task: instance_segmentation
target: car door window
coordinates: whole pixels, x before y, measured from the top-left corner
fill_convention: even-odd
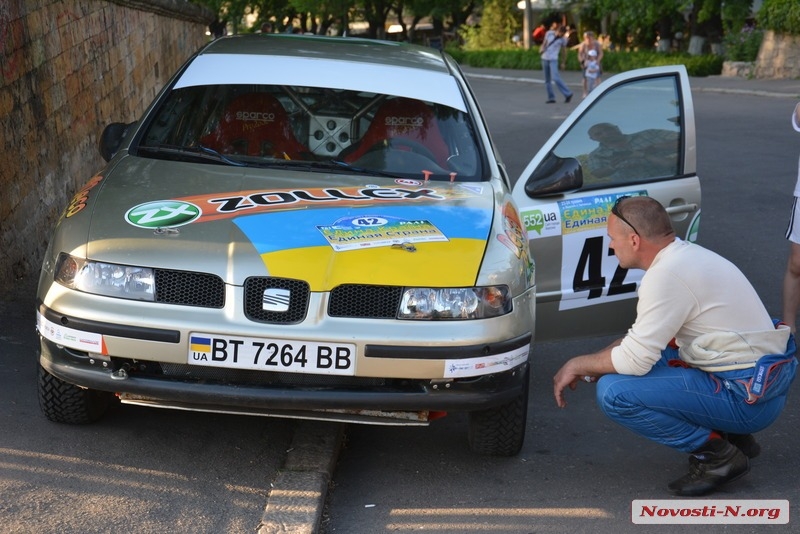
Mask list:
[[[623,332],[635,318],[636,293],[644,271],[621,268],[610,246],[606,225],[611,207],[619,196],[646,195],[656,199],[667,209],[677,236],[691,240],[696,238],[700,215],[701,190],[696,171],[696,141],[693,106],[688,76],[683,65],[629,71],[604,80],[566,119],[530,162],[515,185],[513,195],[518,205],[536,267],[537,304],[536,317],[536,334],[539,341],[568,338],[577,335],[598,335]]]
[[[639,80],[617,87],[604,96],[602,105],[589,108],[581,118],[552,150],[552,155],[561,160],[573,158],[580,162],[583,178],[583,189],[590,189],[644,182],[675,176],[681,168],[681,127],[679,123],[680,109],[678,90],[673,77]]]

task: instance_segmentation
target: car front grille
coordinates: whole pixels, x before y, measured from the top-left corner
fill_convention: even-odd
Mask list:
[[[309,284],[301,280],[273,277],[250,277],[244,283],[244,314],[252,321],[277,324],[295,324],[303,321],[308,311],[310,289]],[[392,319],[396,318],[403,290],[400,286],[345,284],[331,290],[327,314],[332,317],[379,319]],[[225,284],[219,276],[203,273],[155,269],[156,302],[163,303],[212,308],[223,308],[225,304]]]
[[[361,285],[346,284],[334,288],[331,292],[328,312],[331,317],[372,318],[383,318],[392,319],[396,317],[402,295],[403,288],[398,286]]]
[[[219,276],[203,273],[155,269],[155,301],[161,303],[213,308],[223,308],[225,301],[225,288],[223,280]]]

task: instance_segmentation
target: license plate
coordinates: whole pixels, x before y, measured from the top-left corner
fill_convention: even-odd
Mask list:
[[[190,346],[188,356],[188,364],[215,367],[269,371],[353,376],[355,373],[356,347],[352,344],[321,343],[273,339],[223,336],[193,332],[190,336]]]

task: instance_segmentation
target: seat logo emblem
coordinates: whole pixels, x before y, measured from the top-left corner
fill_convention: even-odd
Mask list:
[[[264,290],[262,301],[262,308],[264,311],[277,312],[285,312],[289,310],[290,298],[290,290],[278,288],[268,288]]]

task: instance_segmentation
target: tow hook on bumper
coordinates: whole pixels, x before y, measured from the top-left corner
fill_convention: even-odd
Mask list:
[[[449,389],[453,383],[453,379],[435,379],[430,382],[433,390],[445,389]]]

